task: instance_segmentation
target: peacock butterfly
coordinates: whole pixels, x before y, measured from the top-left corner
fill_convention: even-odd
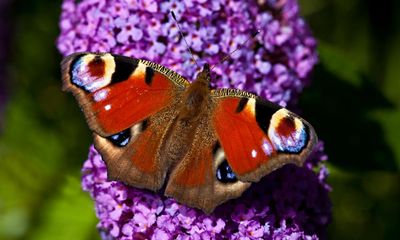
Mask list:
[[[121,181],[129,185],[156,191],[163,189],[166,196],[170,196],[184,204],[201,209],[206,212],[212,212],[215,207],[228,200],[239,197],[250,185],[269,173],[286,164],[291,163],[301,166],[317,141],[317,137],[313,128],[309,123],[290,111],[250,93],[236,89],[210,89],[210,68],[207,63],[192,84],[174,71],[152,62],[108,53],[91,53],[85,52],[71,54],[62,61],[63,90],[72,92],[84,113],[90,128],[93,132],[95,146],[106,162],[109,179]]]

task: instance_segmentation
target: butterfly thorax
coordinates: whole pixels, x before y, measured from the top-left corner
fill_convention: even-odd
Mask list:
[[[210,81],[210,69],[208,64],[205,64],[204,69],[197,75],[196,79],[184,93],[183,96],[180,109],[179,118],[181,120],[192,122],[197,120],[201,113],[205,111],[208,106],[208,103],[210,99],[210,89],[209,85]]]

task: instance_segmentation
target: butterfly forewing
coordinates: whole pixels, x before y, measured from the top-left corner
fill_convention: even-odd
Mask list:
[[[75,53],[65,58],[62,63],[63,89],[72,92],[78,101],[85,115],[90,128],[94,131],[95,145],[101,154],[107,165],[109,179],[117,179],[134,186],[155,190],[162,186],[169,162],[160,162],[159,150],[169,125],[176,114],[176,105],[189,82],[176,73],[160,65],[147,61],[106,53]]]
[[[260,180],[263,176],[287,163],[292,163],[301,166],[317,141],[316,135],[311,125],[293,113],[279,106],[244,91],[228,89],[215,90],[211,93],[216,105],[213,115],[213,125],[222,147],[226,154],[228,162],[232,169],[240,180],[255,182]]]
[[[158,112],[175,101],[188,85],[188,81],[184,80],[181,76],[170,70],[152,62],[105,53],[76,53],[65,58],[62,63],[63,85],[64,90],[71,91],[77,99],[86,117],[90,127],[93,131],[102,136],[107,136],[115,134],[124,130]]]

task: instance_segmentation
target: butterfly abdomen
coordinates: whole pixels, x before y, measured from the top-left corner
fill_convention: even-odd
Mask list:
[[[170,168],[173,168],[187,153],[193,146],[193,141],[195,136],[195,132],[198,131],[199,126],[205,121],[207,121],[207,115],[203,113],[197,116],[196,119],[191,118],[191,120],[186,119],[182,119],[177,117],[174,121],[170,126],[165,136],[165,140],[163,146],[161,147],[159,156],[162,158],[162,161],[166,161],[172,163]]]

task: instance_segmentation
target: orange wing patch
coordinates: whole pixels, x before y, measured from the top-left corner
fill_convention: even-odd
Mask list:
[[[258,125],[255,119],[255,99],[248,99],[245,106],[241,106],[241,98],[230,98],[223,98],[219,99],[218,103],[213,116],[213,121],[218,137],[227,157],[229,164],[235,173],[239,175],[243,175],[251,172],[255,170],[261,165],[267,162],[267,160],[277,153],[270,140]]]
[[[172,122],[172,119],[168,117],[175,110],[171,107],[142,122],[136,124],[122,133],[117,134],[115,138],[111,137],[101,137],[95,133],[95,145],[101,154],[107,165],[107,170],[109,178],[113,180],[121,180],[128,184],[133,186],[155,190],[159,190],[162,186],[170,163],[167,161],[161,161],[160,154],[161,143],[168,128]],[[157,118],[165,119],[162,123],[155,120]]]
[[[163,132],[157,131],[154,129],[148,129],[142,133],[136,140],[132,145],[133,150],[134,148],[134,153],[131,160],[136,168],[142,172],[149,174],[155,172],[158,168],[157,163],[158,165],[157,158],[158,150],[162,137]]]
[[[179,169],[174,176],[174,180],[177,185],[188,187],[192,187],[201,186],[206,183],[207,172],[210,175],[209,171],[213,171],[212,162],[211,163],[212,157],[211,148],[205,148],[198,152],[198,154],[191,156],[191,158],[186,160],[192,165]]]
[[[141,121],[147,117],[152,115],[170,104],[173,98],[173,91],[174,87],[172,82],[163,75],[155,72],[150,86],[145,81],[146,77],[145,72],[141,71],[138,69],[128,80],[114,84],[109,87],[105,87],[89,95],[93,104],[92,106],[94,114],[97,115],[98,123],[105,132],[114,133],[119,132],[129,127],[133,124]]]

